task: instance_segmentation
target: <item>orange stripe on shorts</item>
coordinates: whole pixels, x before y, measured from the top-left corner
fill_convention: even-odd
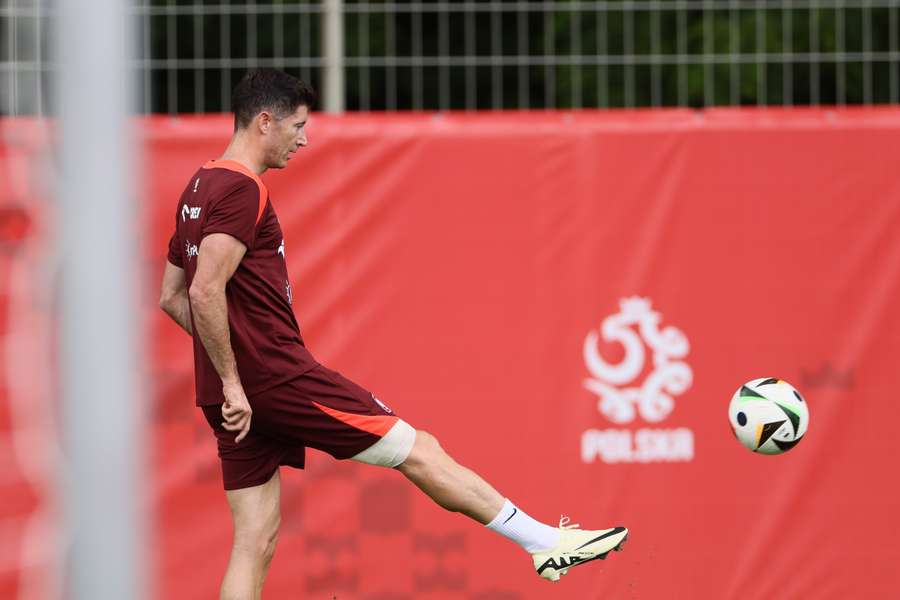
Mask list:
[[[399,419],[397,416],[379,415],[362,415],[344,412],[339,410],[327,407],[313,401],[313,405],[330,416],[356,429],[363,431],[382,437],[394,426]]]

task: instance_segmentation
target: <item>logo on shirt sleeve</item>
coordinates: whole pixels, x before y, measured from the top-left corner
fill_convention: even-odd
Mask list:
[[[198,256],[199,252],[198,251],[198,246],[193,244],[188,240],[185,244],[185,248],[186,258],[190,261],[193,257]]]
[[[184,204],[181,211],[181,215],[183,223],[189,218],[192,220],[198,219],[200,215],[202,207],[191,207],[186,204]]]

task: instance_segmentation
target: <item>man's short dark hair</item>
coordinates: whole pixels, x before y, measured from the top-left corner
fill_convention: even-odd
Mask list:
[[[249,126],[255,116],[264,111],[270,112],[278,119],[291,115],[302,105],[312,108],[317,98],[312,88],[298,78],[276,69],[254,69],[247,72],[234,89],[232,96],[232,107],[235,130]]]

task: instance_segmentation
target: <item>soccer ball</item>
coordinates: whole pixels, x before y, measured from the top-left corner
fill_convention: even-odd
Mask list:
[[[800,441],[807,431],[809,419],[807,403],[795,388],[785,381],[774,378],[760,378],[747,382],[737,390],[731,400],[729,408],[729,419],[736,437],[744,446],[753,451],[764,454],[781,454],[791,449]]]

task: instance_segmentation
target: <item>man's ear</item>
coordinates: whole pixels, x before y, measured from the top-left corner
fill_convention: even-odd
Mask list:
[[[257,126],[261,134],[267,134],[272,126],[274,120],[271,114],[266,111],[262,111],[257,117]]]

